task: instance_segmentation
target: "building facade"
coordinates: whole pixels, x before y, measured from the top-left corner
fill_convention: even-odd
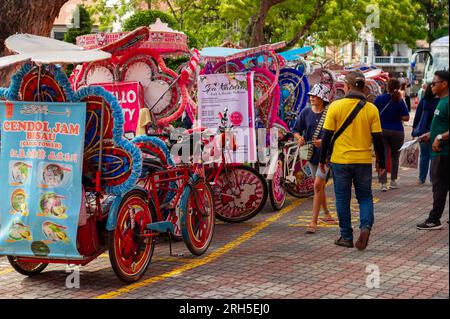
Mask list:
[[[74,14],[76,13],[76,9],[78,5],[87,5],[91,4],[92,0],[70,0],[65,3],[61,9],[59,14],[57,18],[55,19],[53,27],[49,36],[58,40],[64,40],[64,36],[70,28],[74,28],[74,23],[76,23],[76,19],[74,22]],[[92,25],[92,33],[96,33],[99,32],[99,27],[97,22]]]

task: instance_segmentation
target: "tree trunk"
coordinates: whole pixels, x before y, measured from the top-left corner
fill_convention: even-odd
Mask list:
[[[0,56],[12,54],[6,48],[4,44],[5,39],[16,33],[26,33],[44,36],[49,36],[55,19],[58,15],[61,8],[68,0],[2,0],[0,3]],[[13,68],[6,68],[0,71],[0,86],[6,86],[9,81],[9,76]]]
[[[261,0],[260,7],[258,14],[252,17],[250,22],[251,26],[250,25],[251,35],[250,46],[255,47],[261,45],[265,43],[264,34],[264,28],[266,19],[269,12],[271,8],[277,4],[284,2],[286,0]]]

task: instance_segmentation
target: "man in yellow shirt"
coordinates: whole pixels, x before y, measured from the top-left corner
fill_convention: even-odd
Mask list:
[[[378,110],[375,105],[367,101],[364,93],[365,77],[361,72],[351,72],[345,76],[345,98],[333,102],[329,107],[324,126],[325,133],[322,142],[322,147],[319,167],[323,172],[328,161],[328,154],[331,153],[330,165],[332,169],[336,202],[336,208],[338,216],[341,236],[335,241],[335,245],[353,248],[353,231],[351,223],[351,216],[350,207],[352,184],[355,188],[355,192],[360,208],[360,235],[355,245],[357,249],[364,250],[367,246],[370,234],[374,221],[374,212],[372,190],[372,151],[371,146],[373,142],[379,161],[379,169],[385,170],[384,149],[381,134],[382,130]]]

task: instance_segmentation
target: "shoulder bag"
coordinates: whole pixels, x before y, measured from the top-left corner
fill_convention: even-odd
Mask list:
[[[330,146],[330,151],[329,153],[331,157],[331,153],[332,154],[335,142],[339,137],[348,127],[353,121],[364,106],[366,105],[367,101],[365,100],[360,100],[349,116],[347,118],[339,129],[333,136]]]
[[[300,147],[299,151],[299,155],[301,159],[309,161],[311,158],[313,154],[314,149],[314,145],[312,142],[308,142],[308,143]],[[322,113],[321,117],[317,126],[313,134],[312,141],[314,141],[319,136],[321,129],[322,131],[323,126],[326,116],[328,108],[328,104]]]

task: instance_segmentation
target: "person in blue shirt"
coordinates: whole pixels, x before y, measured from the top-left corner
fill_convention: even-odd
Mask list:
[[[402,122],[409,121],[409,114],[407,106],[405,102],[402,98],[400,81],[395,78],[390,78],[387,84],[388,93],[379,96],[375,99],[374,103],[377,107],[379,111],[382,129],[382,135],[385,151],[386,163],[389,161],[388,156],[390,156],[390,161],[391,165],[390,170],[391,176],[390,189],[396,189],[400,187],[397,182],[399,165],[400,149],[404,142],[404,128]],[[384,172],[378,176],[382,191],[387,191],[387,171]]]
[[[313,216],[312,220],[306,232],[312,234],[316,232],[317,225],[319,218],[320,209],[322,206],[324,213],[324,218],[319,219],[326,223],[333,224],[337,223],[331,215],[327,207],[325,190],[327,173],[322,173],[318,168],[321,144],[323,133],[323,126],[324,122],[329,101],[328,96],[330,92],[329,88],[322,84],[315,84],[309,93],[311,106],[306,107],[300,114],[293,130],[294,136],[297,139],[299,146],[303,146],[307,143],[312,143],[313,147],[313,152],[308,164],[315,180],[314,185]],[[319,133],[315,139],[314,135],[319,124]],[[322,117],[323,119],[321,124]]]
[[[431,123],[433,119],[433,116],[440,99],[433,94],[431,86],[426,86],[423,96],[420,100],[414,118],[412,136],[415,137],[419,137],[424,134],[430,132]],[[419,145],[420,145],[419,175],[419,183],[424,184],[430,167],[431,159],[431,143],[429,141],[421,140]],[[431,175],[430,171],[430,182],[432,182]]]

